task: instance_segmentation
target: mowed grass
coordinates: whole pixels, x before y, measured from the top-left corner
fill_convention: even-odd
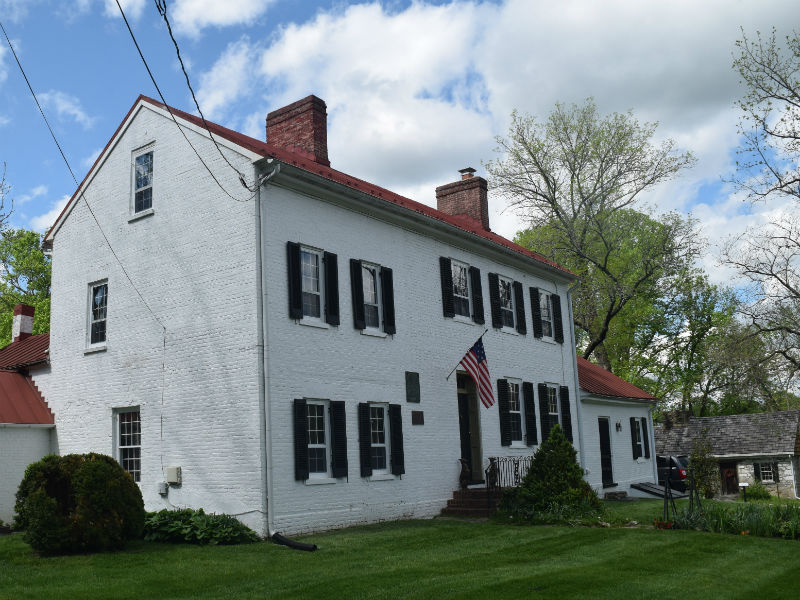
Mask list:
[[[181,546],[139,542],[118,553],[48,558],[36,557],[18,534],[0,537],[0,599],[233,598],[628,598],[688,597],[693,598],[797,598],[797,574],[800,567],[799,542],[686,531],[662,531],[645,528],[538,527],[438,520],[409,521],[359,527],[300,538],[320,546],[316,553],[301,552],[267,543],[228,547]],[[629,503],[629,511],[647,513],[646,521],[659,512],[660,503]]]

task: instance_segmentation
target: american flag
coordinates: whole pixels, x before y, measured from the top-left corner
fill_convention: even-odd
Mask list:
[[[482,338],[479,338],[463,357],[459,364],[463,366],[476,384],[479,398],[486,409],[491,407],[495,402],[484,346],[482,342]]]

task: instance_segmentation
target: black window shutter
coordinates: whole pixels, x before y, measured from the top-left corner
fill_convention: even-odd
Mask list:
[[[550,298],[551,302],[553,325],[554,340],[559,343],[564,343],[564,332],[561,307],[560,298],[557,294],[551,294]]]
[[[521,283],[515,280],[513,283],[514,298],[516,317],[516,331],[524,336],[527,332],[525,312],[523,288]]]
[[[334,327],[340,325],[340,319],[338,285],[338,262],[337,255],[329,252],[325,252],[323,257],[325,273],[325,314],[326,322]]]
[[[543,337],[543,332],[541,316],[541,311],[540,296],[538,288],[530,287],[530,296],[532,313],[533,333],[534,337],[539,338]]]
[[[293,242],[287,242],[287,261],[288,283],[289,317],[293,319],[302,319],[303,315],[302,298],[302,287],[300,257],[300,244]]]
[[[779,481],[778,468],[778,463],[776,462],[772,463],[773,475],[773,481],[776,483],[780,482]]]
[[[381,267],[380,276],[381,282],[383,317],[384,332],[391,335],[396,334],[395,317],[395,308],[393,292],[393,274],[392,269],[385,267]]]
[[[499,288],[499,276],[495,273],[489,273],[488,277],[490,300],[490,307],[492,319],[492,327],[500,329],[503,325],[500,305]]]
[[[538,444],[535,407],[535,403],[533,385],[531,382],[523,382],[522,387],[524,405],[526,432],[526,442],[529,446]]]
[[[649,436],[647,424],[647,419],[643,417],[640,420],[642,432],[642,438],[644,449],[644,457],[648,459],[650,458]]]
[[[330,401],[331,435],[332,476],[336,478],[344,477],[348,477],[347,446],[346,424],[345,411],[345,401]]]
[[[544,384],[539,384],[538,387],[540,415],[541,421],[542,437],[541,436],[542,442],[547,440],[553,424],[549,413],[548,392],[548,387]]]
[[[421,399],[419,372],[410,372],[406,371],[405,374],[406,396],[406,402],[415,403],[420,403]]]
[[[451,260],[445,257],[440,257],[440,273],[442,292],[442,299],[443,313],[444,317],[451,317],[455,316],[454,307],[453,280],[452,279]]]
[[[480,271],[478,268],[470,266],[469,271],[472,295],[472,318],[475,323],[481,324],[485,323],[481,280],[480,275]]]
[[[307,404],[305,399],[294,399],[294,431],[295,453],[295,480],[307,480],[309,476],[308,463],[308,425]]]
[[[352,302],[354,325],[355,328],[361,330],[365,329],[365,316],[363,290],[362,265],[360,260],[350,259],[351,287]]]
[[[561,414],[561,425],[567,439],[571,442],[573,442],[573,438],[571,418],[571,414],[569,392],[569,388],[565,386],[560,386],[559,390]]]
[[[358,403],[358,410],[359,445],[360,465],[361,477],[368,477],[372,475],[371,458],[371,436],[369,406],[367,403]]]
[[[503,379],[497,379],[498,395],[498,401],[500,428],[501,442],[501,446],[511,446],[511,431],[510,414],[509,410],[510,406],[510,390],[507,380]]]
[[[753,466],[755,479],[759,481],[761,480],[761,476],[760,463],[754,463]]]
[[[640,447],[637,443],[636,437],[636,433],[637,425],[635,417],[630,417],[630,423],[632,446],[632,454],[634,460],[641,456],[640,451]]]
[[[402,421],[401,406],[397,404],[389,404],[389,419],[391,450],[391,472],[395,475],[400,475],[405,474]]]

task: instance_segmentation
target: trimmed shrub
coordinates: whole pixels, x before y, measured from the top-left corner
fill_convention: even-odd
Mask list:
[[[15,528],[24,529],[24,540],[40,553],[46,555],[121,549],[127,540],[140,538],[144,520],[144,509],[140,490],[130,475],[111,457],[94,453],[81,455],[75,454],[61,457],[50,455],[29,466],[17,491],[15,509]]]
[[[180,510],[163,510],[146,514],[144,529],[144,539],[148,541],[201,544],[222,545],[249,543],[261,540],[259,536],[253,531],[234,517],[223,514],[207,514],[201,509],[184,509]]]
[[[760,481],[756,481],[746,489],[746,492],[740,492],[740,497],[746,493],[747,500],[771,500],[773,497],[769,491]]]
[[[519,488],[507,490],[502,499],[500,509],[513,518],[543,522],[559,521],[567,521],[598,514],[601,509],[601,503],[596,493],[583,478],[583,472],[576,459],[577,454],[571,443],[566,439],[560,426],[555,425],[534,456],[530,467]]]

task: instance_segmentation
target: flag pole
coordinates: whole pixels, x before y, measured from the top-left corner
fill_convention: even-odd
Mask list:
[[[461,361],[459,361],[459,362],[451,371],[446,378],[446,381],[449,381],[449,377],[453,374],[461,363]],[[476,342],[469,348],[472,348],[475,344],[476,343],[481,340],[488,331],[488,328],[486,328],[479,338],[477,338]],[[463,356],[462,359],[463,361]]]

